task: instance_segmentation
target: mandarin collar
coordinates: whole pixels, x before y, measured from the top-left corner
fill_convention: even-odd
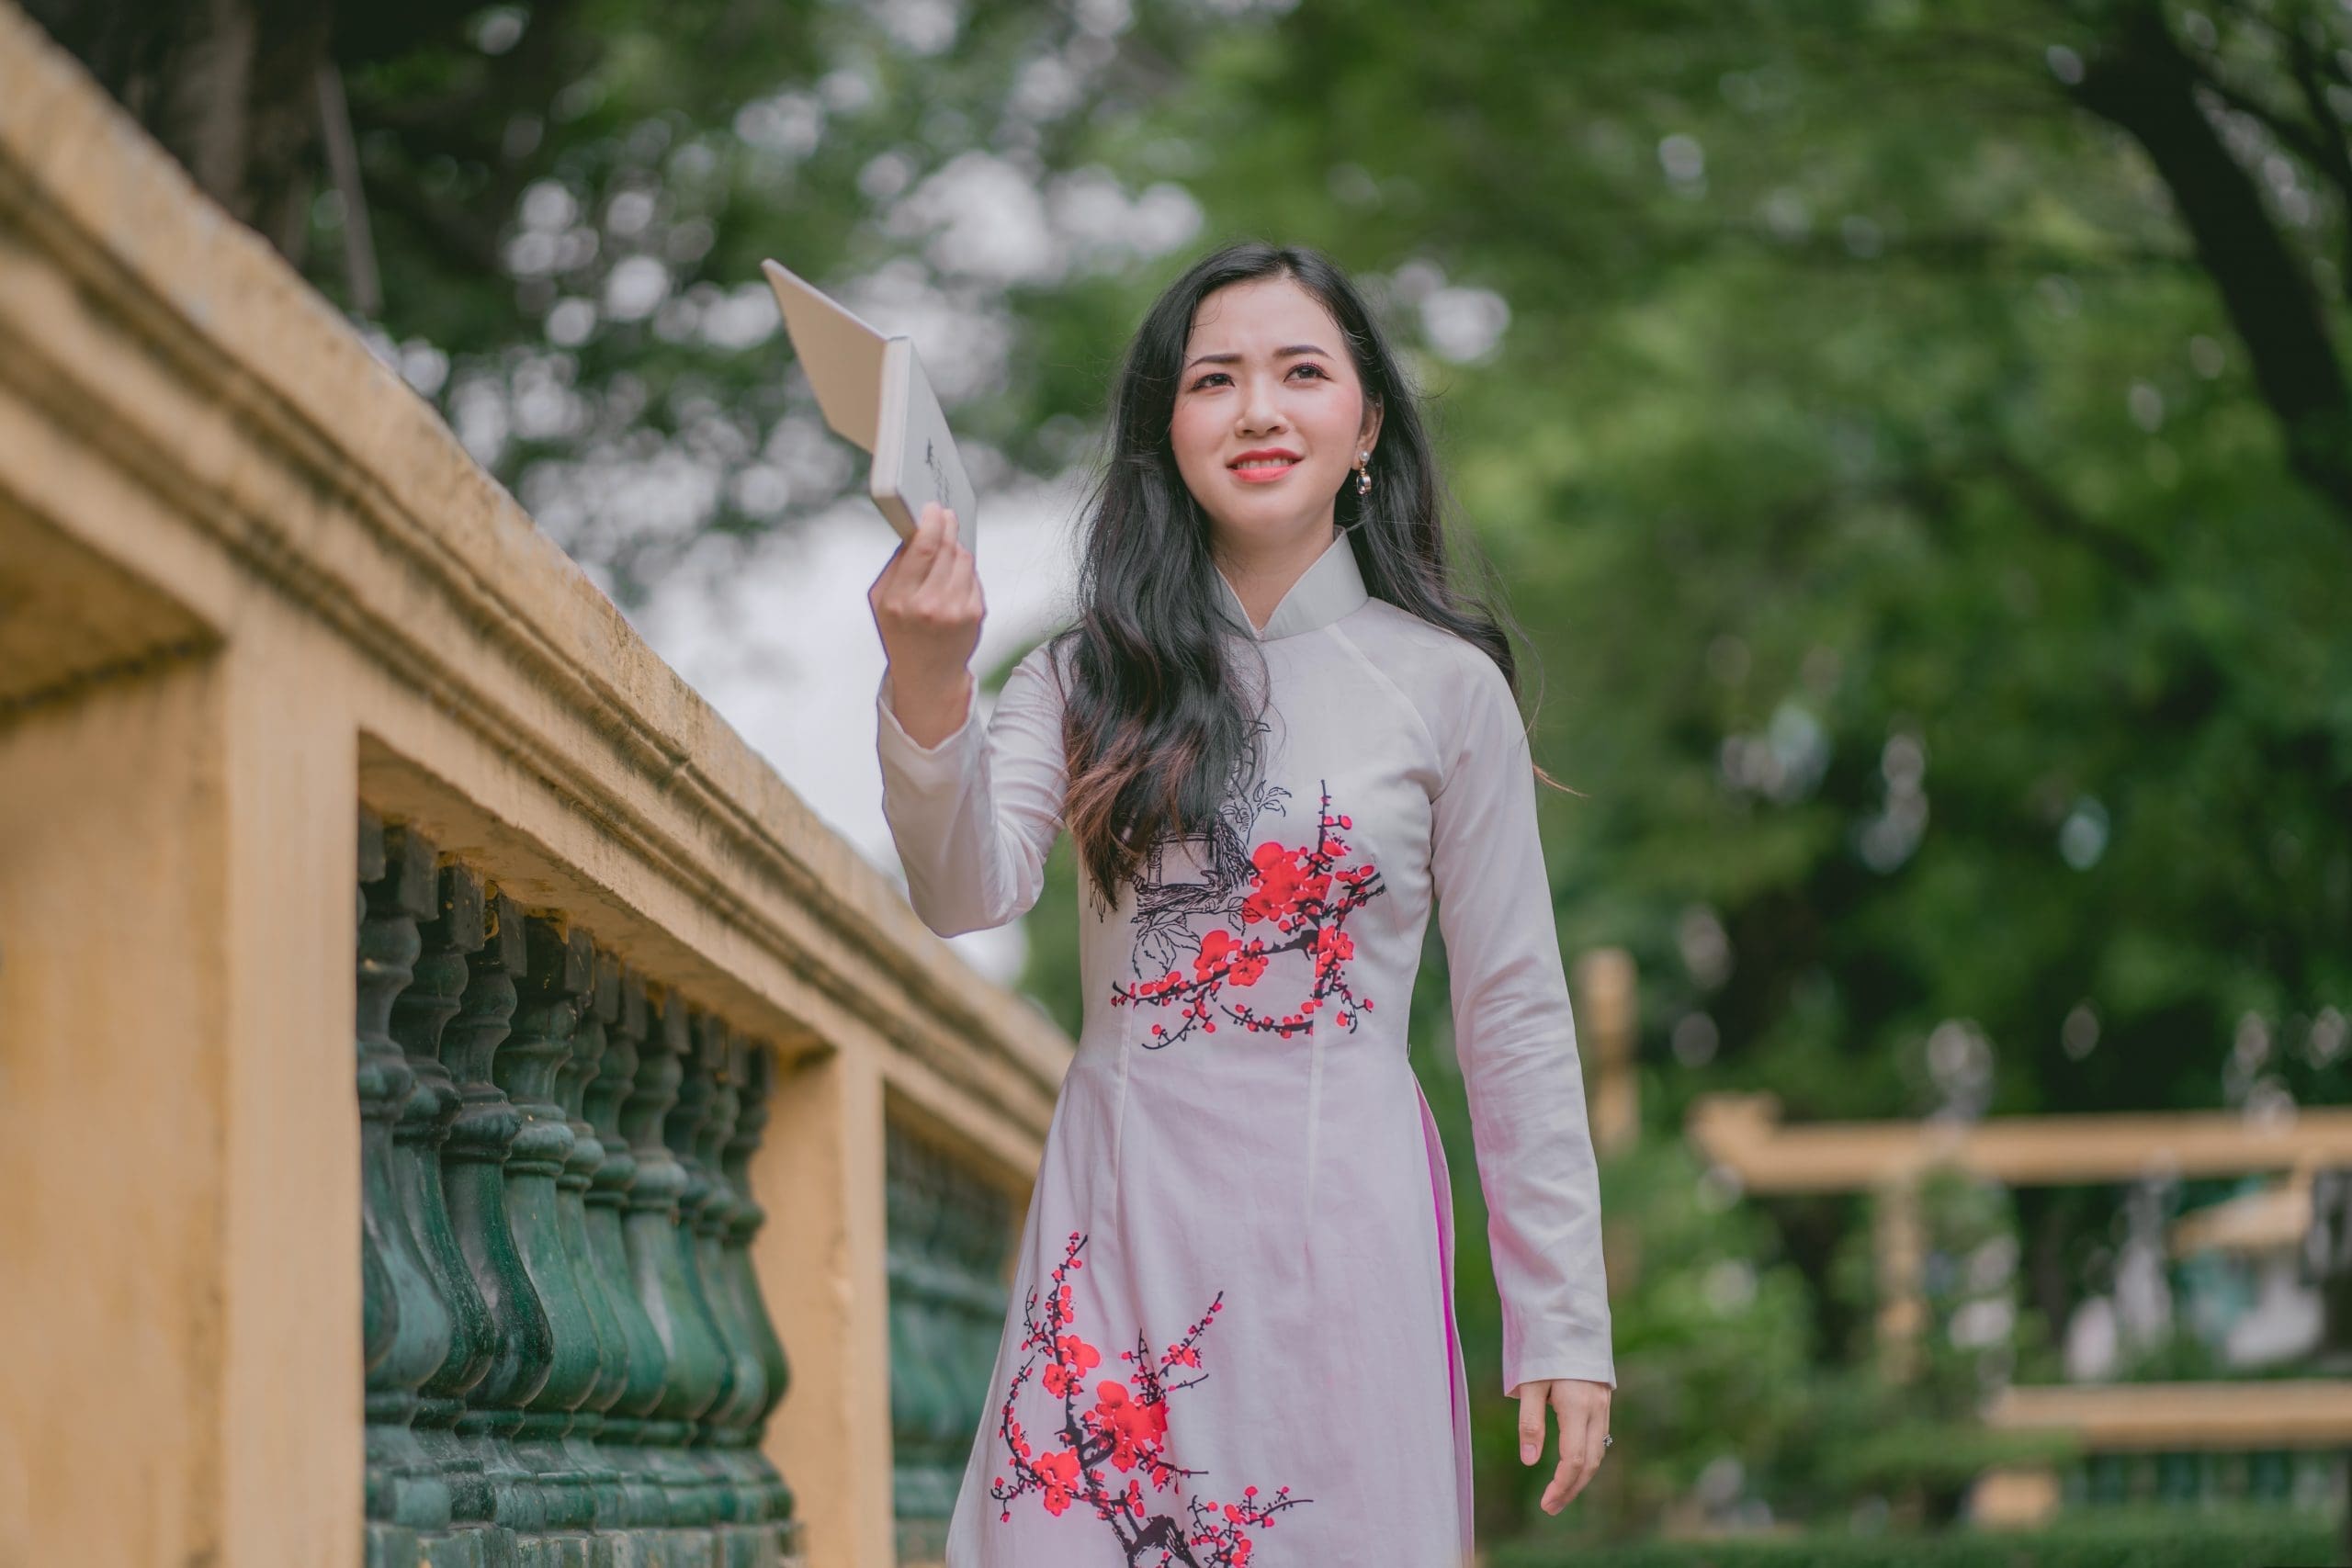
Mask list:
[[[1262,630],[1253,629],[1240,597],[1220,569],[1216,574],[1224,591],[1223,608],[1240,632],[1263,643],[1317,628],[1336,621],[1363,604],[1369,598],[1347,531],[1342,530],[1282,596]]]

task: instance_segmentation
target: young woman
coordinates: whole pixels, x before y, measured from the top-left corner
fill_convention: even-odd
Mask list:
[[[1449,957],[1455,1051],[1466,1078],[1502,1308],[1504,1390],[1521,1401],[1521,1460],[1535,1462],[1556,1412],[1562,1455],[1542,1506],[1557,1513],[1598,1467],[1614,1380],[1593,1155],[1510,654],[1496,624],[1464,605],[1450,575],[1433,457],[1406,378],[1354,287],[1315,251],[1245,243],[1197,263],[1151,309],[1127,355],[1114,404],[1114,454],[1091,506],[1077,624],[1019,662],[983,728],[969,668],[985,604],[953,516],[931,508],[868,595],[889,660],[876,699],[886,811],[917,911],[943,936],[1005,923],[1035,904],[1053,839],[1067,825],[1082,863],[1084,1028],[1054,1112],[1022,1234],[1008,1320],[948,1536],[947,1568],[1455,1568],[1474,1547],[1466,1386],[1453,1316],[1450,1180],[1431,1116],[1408,1063],[1406,1021],[1432,899]]]

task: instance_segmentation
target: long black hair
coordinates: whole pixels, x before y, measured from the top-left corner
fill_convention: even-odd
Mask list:
[[[1169,286],[1147,313],[1125,354],[1112,402],[1108,458],[1090,497],[1079,581],[1080,617],[1048,655],[1059,664],[1069,642],[1063,724],[1069,781],[1064,817],[1100,906],[1162,840],[1204,831],[1212,824],[1260,716],[1244,703],[1211,547],[1211,523],[1179,471],[1170,432],[1183,358],[1199,305],[1219,288],[1289,277],[1324,306],[1342,333],[1366,399],[1383,412],[1369,494],[1359,501],[1353,482],[1341,485],[1334,507],[1369,593],[1468,640],[1491,655],[1517,693],[1516,662],[1497,617],[1461,592],[1447,500],[1413,386],[1359,290],[1338,265],[1315,249],[1245,241],[1205,255]]]

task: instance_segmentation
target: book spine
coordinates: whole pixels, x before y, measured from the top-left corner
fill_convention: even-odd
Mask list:
[[[911,539],[918,519],[906,496],[903,468],[910,410],[911,339],[895,336],[885,344],[880,383],[880,404],[868,486],[870,497],[903,539]]]

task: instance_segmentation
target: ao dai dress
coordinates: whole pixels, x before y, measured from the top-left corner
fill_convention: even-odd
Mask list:
[[[1232,633],[1262,651],[1271,697],[1213,831],[1163,847],[1109,905],[1081,891],[1083,1028],[1049,1125],[1016,1254],[1010,1310],[948,1532],[946,1568],[1460,1568],[1473,1551],[1467,1386],[1453,1314],[1450,1176],[1429,1106],[1408,1065],[1405,1025],[1432,902],[1449,957],[1455,1053],[1465,1078],[1503,1318],[1502,1385],[1564,1376],[1614,1383],[1595,1170],[1575,1034],[1538,831],[1529,747],[1505,677],[1484,650],[1367,592],[1349,536],[1340,534],[1258,628],[1221,576]],[[892,713],[887,671],[876,702],[885,808],[916,911],[943,936],[998,926],[1033,906],[1063,815],[1060,672],[1043,646],[1014,668],[984,726],[974,710],[935,748],[917,747]]]

